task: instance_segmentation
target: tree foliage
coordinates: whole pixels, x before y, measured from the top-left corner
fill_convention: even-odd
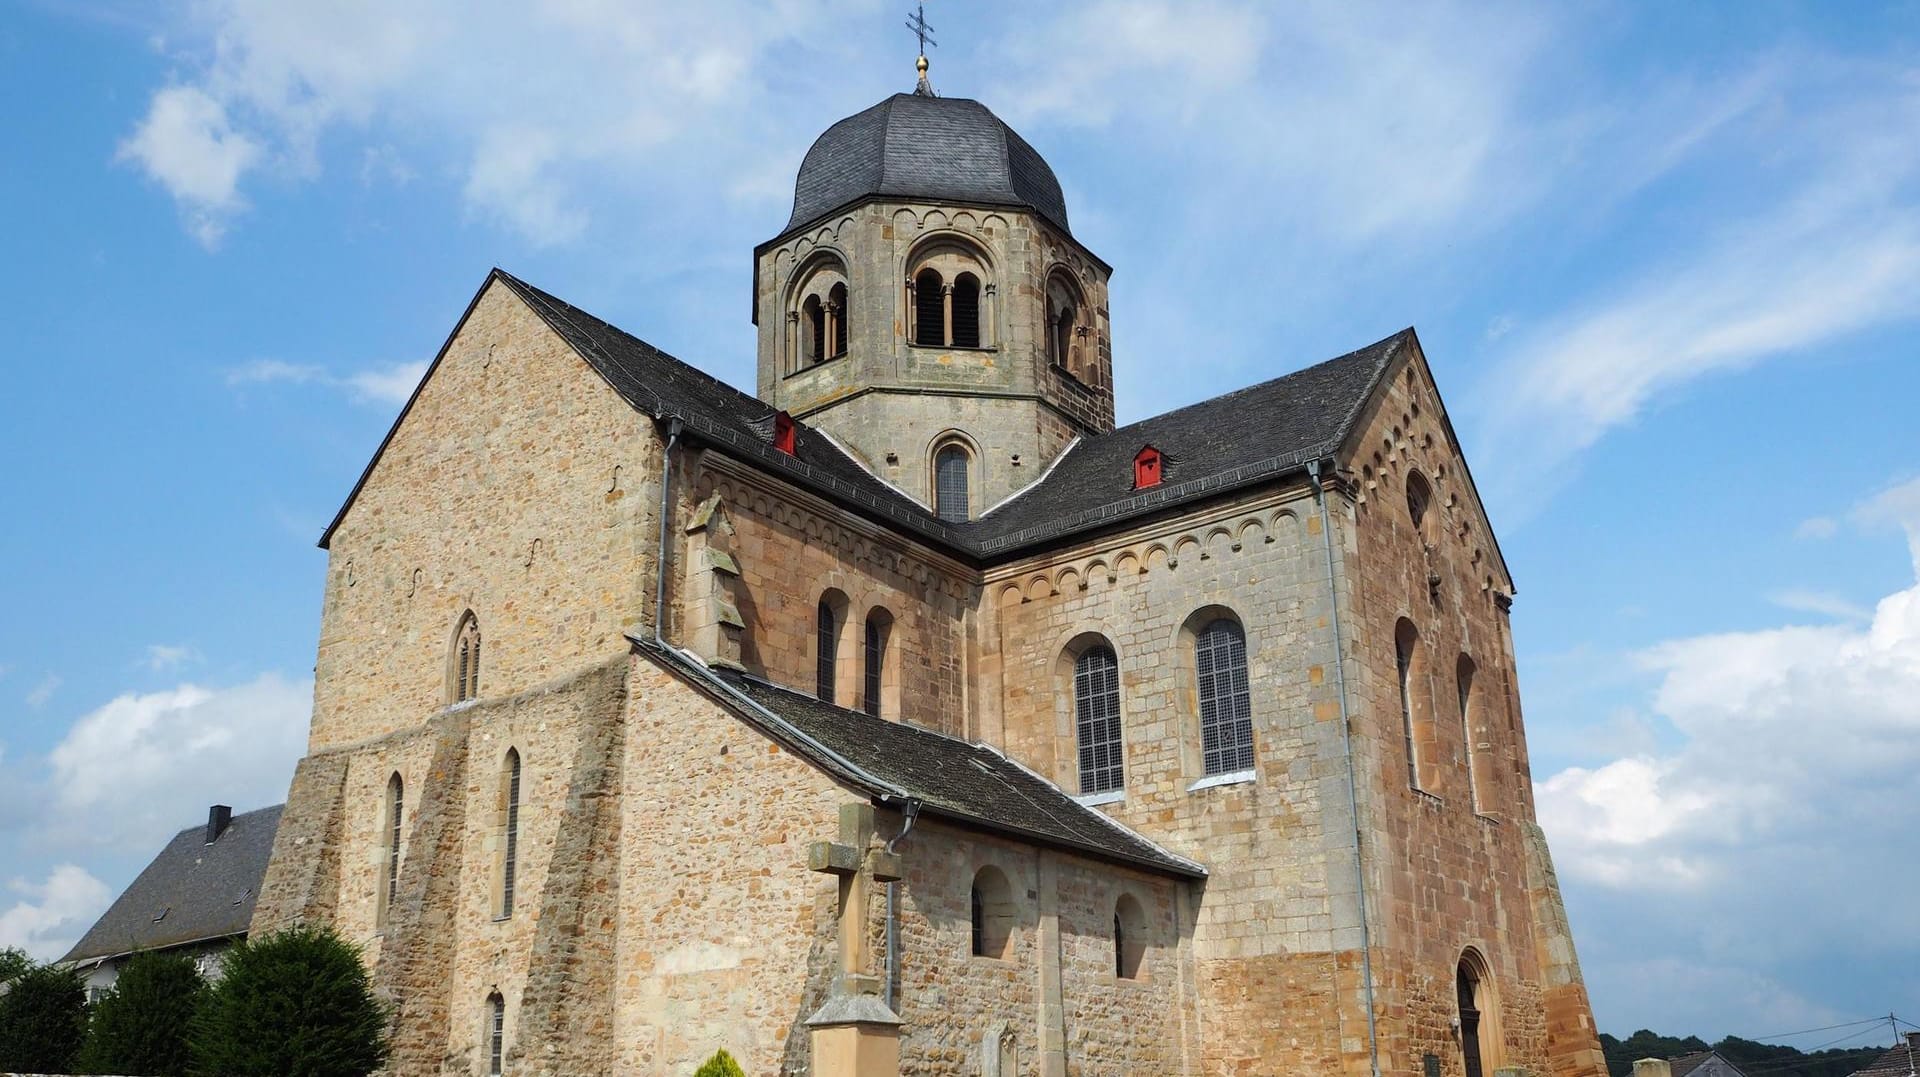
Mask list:
[[[227,957],[222,979],[209,990],[191,1030],[192,1072],[198,1077],[252,1077],[266,1073],[292,1077],[363,1077],[387,1060],[386,1013],[374,996],[369,978],[357,950],[328,928],[300,925],[236,946]]]
[[[12,947],[0,947],[0,985],[26,972],[34,966],[32,959],[22,950]]]
[[[86,1023],[85,992],[81,979],[72,970],[50,966],[33,966],[11,978],[5,994],[0,996],[0,1071],[47,1073],[68,1073],[82,1042]]]
[[[1671,1059],[1688,1054],[1713,1050],[1745,1072],[1763,1071],[1767,1077],[1848,1077],[1876,1057],[1884,1048],[1837,1048],[1806,1053],[1789,1046],[1764,1044],[1729,1035],[1713,1045],[1694,1035],[1682,1038],[1660,1035],[1642,1028],[1623,1040],[1604,1033],[1599,1037],[1611,1077],[1630,1077],[1634,1060],[1650,1058]]]
[[[745,1077],[744,1071],[728,1052],[723,1049],[718,1051],[695,1071],[694,1077]]]
[[[208,987],[192,959],[182,954],[136,953],[121,971],[112,990],[95,1004],[77,1066],[81,1072],[96,1074],[138,1074],[147,1077],[182,1077],[189,1072],[188,1030]]]

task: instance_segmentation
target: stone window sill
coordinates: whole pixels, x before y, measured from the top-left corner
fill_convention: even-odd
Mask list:
[[[1410,786],[1410,791],[1415,794],[1416,799],[1433,807],[1440,807],[1444,802],[1443,797],[1416,786]]]
[[[1079,803],[1085,806],[1092,807],[1121,802],[1126,799],[1125,789],[1116,789],[1101,792],[1077,795],[1073,798]]]
[[[1189,785],[1188,792],[1194,792],[1209,788],[1256,782],[1256,772],[1252,769],[1236,771],[1206,776]]]
[[[993,353],[999,350],[997,345],[963,346],[957,345],[941,345],[921,344],[910,341],[906,344],[910,350],[921,352],[955,352],[978,353]]]
[[[848,353],[843,352],[818,361],[803,365],[785,374],[782,379],[792,379],[831,365],[846,358]]]
[[[1497,826],[1504,824],[1504,819],[1497,813],[1482,811],[1475,811],[1475,817],[1485,824]]]

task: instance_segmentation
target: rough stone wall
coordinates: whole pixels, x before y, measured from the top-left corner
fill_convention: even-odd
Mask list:
[[[811,694],[817,683],[817,607],[825,591],[835,588],[849,599],[836,659],[836,699],[842,706],[859,709],[863,697],[864,627],[868,614],[877,607],[892,617],[883,669],[882,714],[959,735],[964,728],[966,611],[976,590],[958,565],[718,457],[710,455],[696,473],[688,499],[701,502],[718,494],[734,533],[729,541],[740,574],[732,595],[746,627],[741,636],[742,663],[757,675]]]
[[[659,439],[653,429],[504,285],[486,287],[331,537],[316,678],[312,750],[353,742],[400,729],[449,701],[449,649],[462,611],[476,612],[482,637],[481,695],[508,695],[622,651],[621,633],[639,623],[651,601],[652,477],[658,473]]]
[[[1535,829],[1505,607],[1512,591],[1423,359],[1416,355],[1398,371],[1363,421],[1348,468],[1354,494],[1331,499],[1342,520],[1350,604],[1351,682],[1372,900],[1377,903],[1375,967],[1383,1013],[1407,1016],[1382,1024],[1382,1065],[1415,1070],[1426,1052],[1439,1056],[1446,1074],[1462,1074],[1461,1051],[1450,1021],[1457,1013],[1454,970],[1470,948],[1489,966],[1482,1038],[1487,1070],[1511,1064],[1546,1073],[1586,1077],[1603,1071],[1596,1035],[1564,927],[1545,918],[1559,903],[1557,888],[1541,870],[1528,835]],[[1394,631],[1403,617],[1419,631],[1410,689],[1418,766],[1409,773],[1398,680]],[[1433,490],[1422,526],[1416,530],[1408,501],[1408,476],[1418,470]],[[1475,667],[1466,717],[1461,712],[1458,674],[1463,654]],[[1545,954],[1556,947],[1563,955],[1550,991]]]
[[[1106,268],[1075,242],[1030,213],[912,203],[871,202],[758,254],[759,396],[773,405],[821,426],[849,445],[880,475],[923,501],[931,495],[930,461],[937,438],[950,431],[964,432],[975,450],[974,509],[977,513],[1033,481],[1076,432],[1106,433],[1114,423]],[[971,244],[985,257],[981,348],[923,347],[911,343],[907,275],[924,243],[953,240]],[[808,368],[794,360],[793,288],[822,257],[835,259],[848,270],[848,353]],[[1046,279],[1056,269],[1071,276],[1086,302],[1084,347],[1092,359],[1083,379],[1056,371],[1045,352]]]
[[[835,880],[807,869],[808,844],[837,838],[839,804],[859,799],[651,662],[635,659],[626,720],[620,822],[614,1041],[606,1045],[618,1073],[686,1074],[717,1049],[726,1048],[752,1074],[806,1074],[806,1029],[802,1023],[822,1001],[835,961]]]
[[[1108,640],[1119,660],[1125,751],[1125,795],[1102,809],[1211,868],[1192,931],[1207,1072],[1257,1070],[1274,1059],[1334,1058],[1341,1050],[1335,999],[1357,997],[1341,971],[1341,953],[1358,950],[1359,936],[1344,759],[1331,666],[1332,632],[1318,519],[1307,491],[1294,488],[1215,507],[989,573],[977,673],[989,705],[980,716],[984,736],[1070,790],[1078,790],[1071,654],[1092,635]],[[1204,784],[1191,634],[1220,611],[1238,618],[1247,639],[1256,762],[1250,781]]]
[[[347,833],[345,790],[348,757],[343,753],[303,758],[297,766],[250,925],[250,934],[256,938],[285,926],[310,920],[324,922],[334,918],[339,891],[342,853]]]

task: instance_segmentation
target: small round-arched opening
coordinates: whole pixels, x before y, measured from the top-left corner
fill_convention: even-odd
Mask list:
[[[497,990],[487,996],[485,1038],[488,1061],[487,1073],[492,1077],[498,1077],[503,1073],[505,1006],[503,997]]]
[[[821,597],[817,605],[814,638],[816,678],[816,695],[822,702],[833,704],[839,698],[840,653],[849,604],[845,594],[836,589],[828,589]]]
[[[897,713],[897,675],[894,653],[897,649],[892,639],[895,621],[891,613],[882,607],[875,607],[868,613],[863,628],[861,709],[874,718]]]
[[[831,339],[828,343],[828,358],[835,358],[845,355],[848,349],[848,290],[845,283],[834,283],[828,294],[828,310],[832,327]]]
[[[1139,901],[1132,894],[1122,894],[1116,902],[1113,920],[1113,945],[1116,977],[1122,979],[1141,979],[1147,947],[1147,929],[1145,912]]]
[[[1010,884],[1005,874],[997,867],[987,866],[978,871],[970,888],[971,952],[975,956],[1004,960],[1009,954],[1015,919],[1015,908]]]
[[[943,277],[936,269],[925,268],[915,276],[913,286],[915,319],[913,340],[916,345],[937,347],[946,344],[946,297]]]
[[[971,500],[970,496],[972,456],[967,447],[957,442],[948,441],[936,449],[933,460],[934,509],[939,520],[961,522],[971,518]]]
[[[1048,359],[1053,366],[1084,382],[1091,382],[1089,365],[1076,345],[1079,337],[1084,306],[1078,289],[1063,270],[1049,276],[1045,297],[1046,309],[1046,332],[1045,343]]]
[[[802,345],[802,358],[805,364],[810,365],[822,361],[826,355],[826,313],[824,304],[818,295],[810,295],[804,301],[801,308],[803,332]]]
[[[981,343],[980,310],[981,286],[979,278],[972,273],[962,272],[954,278],[951,302],[952,320],[950,342],[954,347],[977,348]]]
[[[1409,515],[1416,533],[1425,541],[1428,536],[1426,524],[1432,499],[1432,489],[1426,478],[1418,470],[1409,473],[1406,483],[1406,496]]]

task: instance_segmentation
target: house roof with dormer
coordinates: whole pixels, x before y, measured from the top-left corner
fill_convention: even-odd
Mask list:
[[[204,824],[181,830],[61,960],[75,963],[119,957],[140,950],[160,949],[242,936],[247,932],[270,855],[283,804],[232,816],[210,844]]]

